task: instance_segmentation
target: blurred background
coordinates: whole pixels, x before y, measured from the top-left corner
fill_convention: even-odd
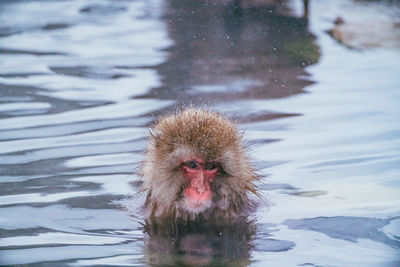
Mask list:
[[[189,266],[400,266],[400,1],[323,0],[66,0],[1,0],[0,5],[0,265],[65,266],[139,266],[144,265]],[[262,178],[259,191],[269,204],[260,204],[251,223],[245,222],[222,229],[206,227],[199,232],[183,232],[173,236],[168,232],[147,230],[135,209],[143,203],[142,197],[136,194],[141,182],[134,172],[144,155],[148,128],[157,117],[190,105],[216,110],[238,121],[250,149],[250,155]]]

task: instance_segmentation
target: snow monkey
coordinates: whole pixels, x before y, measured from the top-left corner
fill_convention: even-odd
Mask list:
[[[248,196],[252,194],[257,195],[254,182],[258,179],[250,163],[242,142],[242,135],[232,121],[215,112],[208,111],[203,109],[188,108],[175,114],[161,118],[150,131],[150,140],[143,165],[141,167],[141,175],[144,181],[141,189],[148,194],[143,209],[149,218],[166,218],[186,220],[233,218],[246,215],[254,205]]]

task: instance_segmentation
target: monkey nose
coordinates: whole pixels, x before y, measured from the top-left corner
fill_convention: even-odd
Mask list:
[[[200,194],[204,193],[206,191],[205,186],[206,185],[202,186],[201,186],[197,188],[196,187],[196,191]]]
[[[208,185],[206,179],[203,175],[200,176],[194,179],[194,181],[192,181],[192,187],[200,194],[202,194],[208,190]]]
[[[194,187],[196,191],[200,194],[204,193],[205,192],[207,188],[206,189],[206,185],[205,183],[201,181],[201,182],[199,181]]]

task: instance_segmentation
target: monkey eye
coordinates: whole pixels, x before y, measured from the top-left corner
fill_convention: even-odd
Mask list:
[[[207,164],[206,162],[205,169],[208,170],[215,170],[217,168],[217,164],[213,162],[208,162]]]
[[[192,160],[185,163],[185,165],[189,168],[193,169],[197,169],[198,168],[198,164],[196,163],[197,162]]]

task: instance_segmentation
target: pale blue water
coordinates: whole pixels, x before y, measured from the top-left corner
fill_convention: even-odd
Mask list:
[[[159,265],[182,266],[400,266],[400,50],[393,48],[379,48],[363,50],[349,49],[334,40],[326,31],[333,27],[333,20],[345,10],[355,16],[365,16],[361,9],[382,14],[399,9],[398,2],[311,1],[309,23],[300,18],[302,1],[290,1],[276,12],[258,9],[239,14],[220,3],[184,0],[88,1],[50,1],[1,1],[0,6],[0,265],[61,266],[116,266]],[[251,223],[240,221],[228,226],[207,225],[196,229],[183,228],[172,234],[143,225],[143,220],[132,211],[144,201],[135,194],[140,183],[133,170],[143,158],[148,127],[157,116],[189,104],[215,109],[239,121],[250,147],[250,154],[262,177],[261,193],[269,204],[259,206]]]

